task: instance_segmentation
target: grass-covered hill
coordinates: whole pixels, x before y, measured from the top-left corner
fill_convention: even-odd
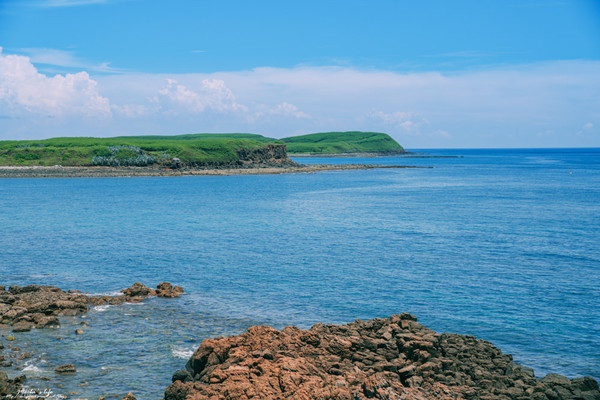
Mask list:
[[[262,163],[275,159],[291,162],[287,158],[285,145],[289,154],[341,154],[364,153],[393,154],[401,153],[405,150],[387,134],[371,132],[327,132],[286,138],[279,140],[255,134],[240,133],[224,134],[194,134],[167,136],[127,136],[108,138],[76,137],[65,137],[40,140],[0,141],[0,166],[120,166],[172,166],[176,158],[182,166],[199,167],[248,165],[255,162]]]
[[[0,141],[0,165],[21,166],[39,165],[44,166],[62,165],[67,166],[129,166],[172,165],[174,158],[180,159],[181,164],[189,166],[216,166],[241,164],[245,161],[259,160],[264,152],[265,157],[286,159],[283,142],[257,135],[247,134],[197,134],[193,135],[167,136],[140,136],[105,138],[78,137],[70,138],[66,137],[41,140],[11,141]]]
[[[351,132],[326,132],[290,137],[282,139],[286,144],[288,154],[337,154],[360,153],[395,154],[406,152],[402,146],[398,144],[395,140],[385,133],[349,131]]]

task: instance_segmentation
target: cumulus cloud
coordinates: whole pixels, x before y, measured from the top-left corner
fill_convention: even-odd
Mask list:
[[[52,77],[39,73],[28,57],[16,55],[3,55],[0,47],[0,102],[6,116],[18,116],[37,115],[55,117],[70,116],[74,115],[88,117],[109,117],[111,113],[109,100],[99,94],[97,82],[91,78],[87,72],[81,72],[74,74],[56,75]]]
[[[39,73],[28,57],[0,55],[0,114],[28,116],[12,124],[6,119],[0,119],[0,135],[36,138],[41,119],[33,116],[88,115],[113,115],[104,125],[86,121],[56,126],[55,131],[62,135],[100,134],[106,136],[120,134],[158,134],[204,132],[259,132],[272,137],[331,130],[358,130],[387,132],[407,148],[422,148],[443,146],[474,147],[599,146],[600,104],[600,61],[562,61],[524,65],[506,66],[484,70],[408,73],[333,67],[263,68],[245,71],[179,74],[102,74],[91,77],[86,73],[56,75],[52,77]]]
[[[284,102],[275,107],[267,112],[272,115],[290,116],[296,118],[311,118],[311,116],[304,112],[300,111],[298,107],[292,104]]]
[[[153,99],[159,106],[160,110],[168,114],[175,115],[183,113],[200,113],[206,110],[220,112],[235,111],[247,111],[247,107],[237,103],[234,94],[225,84],[224,80],[214,79],[203,79],[201,83],[196,91],[188,88],[177,81],[171,78],[167,79],[164,87],[158,91],[158,95]]]

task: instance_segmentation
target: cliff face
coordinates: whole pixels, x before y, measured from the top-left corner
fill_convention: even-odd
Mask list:
[[[236,152],[242,164],[256,164],[268,166],[295,165],[296,163],[287,158],[286,144],[268,144],[261,147],[258,147],[250,150],[243,148],[236,150]]]
[[[202,399],[392,399],[535,399],[544,400],[567,399],[600,399],[598,383],[590,377],[572,379],[552,374],[538,381],[531,370],[512,362],[512,356],[504,354],[490,343],[473,337],[451,334],[438,334],[417,323],[415,317],[407,313],[384,319],[358,321],[342,326],[317,324],[307,331],[290,326],[281,331],[263,326],[250,328],[246,333],[236,336],[205,340],[186,364],[186,368],[175,373],[172,384],[165,391],[165,400]]]

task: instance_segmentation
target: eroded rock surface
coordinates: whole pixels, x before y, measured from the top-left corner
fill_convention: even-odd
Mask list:
[[[89,296],[76,291],[64,291],[54,286],[30,285],[23,287],[12,285],[7,290],[5,286],[0,286],[0,324],[11,325],[14,332],[25,332],[35,328],[42,329],[57,328],[61,326],[58,316],[69,316],[80,315],[88,311],[90,306],[112,304],[110,305],[122,304],[126,302],[140,302],[149,296],[174,297],[179,297],[183,290],[180,286],[173,287],[169,282],[162,282],[156,290],[151,289],[140,283],[135,283],[129,288],[123,290],[123,296]]]
[[[351,400],[374,399],[530,399],[545,400],[574,399],[591,400],[600,399],[598,383],[590,377],[570,379],[552,373],[540,380],[536,379],[532,370],[514,363],[511,355],[504,354],[490,343],[471,336],[437,333],[419,324],[414,316],[405,313],[385,319],[358,321],[341,326],[317,324],[307,331],[290,326],[281,331],[265,326],[251,327],[246,333],[236,336],[205,340],[190,359],[183,370],[177,371],[165,393],[165,400],[202,399],[346,399]]]

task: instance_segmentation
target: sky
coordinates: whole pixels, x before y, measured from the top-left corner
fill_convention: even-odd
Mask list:
[[[0,140],[37,139],[60,136],[97,136],[238,132],[256,133],[278,138],[315,132],[356,130],[386,132],[406,148],[600,147],[600,0],[425,0],[321,1],[95,0],[0,0]]]

